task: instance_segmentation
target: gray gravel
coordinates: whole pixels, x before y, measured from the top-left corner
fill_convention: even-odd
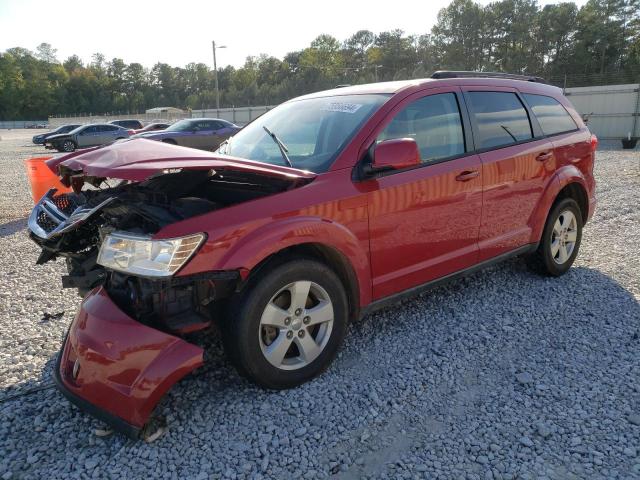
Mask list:
[[[60,290],[61,263],[36,268],[37,249],[25,236],[25,217],[30,207],[21,159],[42,151],[36,147],[24,147],[31,132],[0,133],[0,366],[0,478],[174,478],[422,478],[503,479],[640,478],[640,209],[640,152],[599,151],[597,165],[599,205],[595,219],[585,230],[581,254],[571,272],[559,280],[534,276],[516,259],[352,324],[342,353],[325,375],[310,383],[288,392],[268,393],[241,380],[224,358],[218,340],[213,338],[209,364],[173,389],[160,407],[168,419],[169,431],[153,444],[130,441],[118,435],[98,438],[93,432],[100,424],[75,408],[50,386],[51,368],[63,334],[79,303],[74,292]]]

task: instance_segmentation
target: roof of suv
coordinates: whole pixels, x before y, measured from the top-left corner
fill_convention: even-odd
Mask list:
[[[294,100],[324,97],[328,96],[337,95],[378,94],[395,94],[404,90],[420,90],[426,86],[430,86],[434,88],[438,86],[448,86],[452,85],[461,86],[468,86],[472,85],[481,86],[489,86],[519,88],[527,87],[529,89],[556,95],[562,92],[560,88],[547,84],[523,79],[485,77],[479,75],[478,77],[442,78],[439,79],[431,78],[397,81],[392,81],[357,85],[341,87],[313,93],[298,97]]]

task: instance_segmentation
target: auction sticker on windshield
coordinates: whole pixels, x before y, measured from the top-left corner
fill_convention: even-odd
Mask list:
[[[346,113],[350,113],[352,114],[358,111],[362,106],[362,104],[347,103],[337,102],[332,102],[322,108],[322,110]]]

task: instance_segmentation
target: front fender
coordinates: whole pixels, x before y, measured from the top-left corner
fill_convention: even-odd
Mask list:
[[[366,250],[356,236],[346,227],[336,222],[318,217],[306,216],[285,219],[265,225],[244,236],[229,249],[221,258],[219,266],[221,270],[233,270],[243,268],[250,270],[254,268],[262,261],[268,257],[286,248],[302,244],[315,243],[334,249],[343,255],[349,262],[357,279],[360,298],[360,305],[367,305],[371,300],[371,287],[369,261]]]
[[[574,165],[566,165],[557,170],[548,182],[545,190],[530,220],[530,224],[532,229],[532,242],[539,242],[541,238],[545,223],[550,210],[559,193],[563,188],[572,183],[577,183],[584,189],[588,199],[590,198],[588,185],[581,171]]]

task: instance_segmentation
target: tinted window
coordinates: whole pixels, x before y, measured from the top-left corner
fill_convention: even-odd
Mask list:
[[[422,162],[427,163],[440,159],[463,154],[465,150],[462,122],[456,97],[452,92],[424,97],[411,103],[396,115],[391,122],[379,136],[377,141],[400,138],[412,138],[416,140],[420,151]]]
[[[544,134],[549,135],[575,130],[578,128],[575,122],[567,111],[558,101],[551,97],[531,94],[523,94],[524,98],[531,108],[532,112],[536,117]]]
[[[97,127],[95,126],[89,126],[91,127],[87,127],[83,130],[82,131],[83,134],[89,134],[96,133],[97,131]]]
[[[470,105],[479,131],[478,148],[488,148],[508,145],[532,138],[532,131],[527,112],[519,99],[514,93],[502,92],[469,92]]]

